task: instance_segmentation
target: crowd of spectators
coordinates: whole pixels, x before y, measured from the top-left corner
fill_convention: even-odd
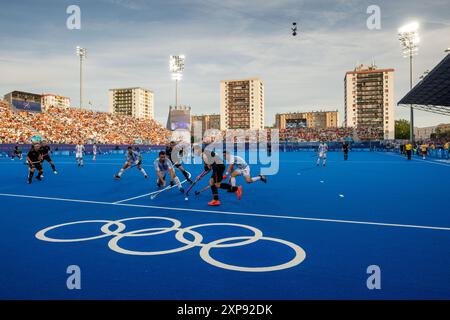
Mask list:
[[[374,140],[383,140],[383,132],[381,131],[370,128],[350,128],[340,127],[338,128],[327,128],[323,129],[313,128],[306,128],[284,129],[280,130],[279,137],[281,142],[309,142],[325,140],[326,141],[340,141],[351,138],[356,141],[363,140],[361,141]]]
[[[346,140],[363,141],[380,141],[384,140],[383,134],[383,130],[376,130],[372,128],[349,128],[341,127],[339,128],[328,128],[324,129],[316,128],[294,128],[278,130],[278,136],[279,142],[288,142],[292,143],[303,142],[314,142],[325,141],[329,142]],[[203,142],[208,143],[215,141],[253,142],[264,137],[269,141],[274,132],[274,129],[268,129],[266,130],[236,130],[224,131],[214,130],[203,137]]]
[[[94,142],[101,144],[127,144],[139,141],[143,144],[164,144],[170,137],[170,132],[153,120],[142,119],[102,112],[97,112],[72,108],[48,107],[46,112],[38,113],[12,110],[8,103],[0,100],[0,143],[29,143],[32,136],[39,136],[51,143],[59,143],[74,144],[81,140],[83,143]],[[279,130],[279,142],[288,142],[341,141],[345,139],[351,139],[356,141],[383,140],[383,132],[369,128],[328,128],[324,129],[310,128],[291,128]],[[225,136],[224,132],[217,131],[219,135]],[[204,137],[213,140],[217,140],[213,137]],[[268,131],[268,140],[272,131]]]
[[[101,144],[128,144],[140,141],[144,144],[161,144],[166,143],[170,136],[170,132],[153,120],[145,119],[137,119],[132,117],[103,112],[97,112],[72,108],[48,107],[46,112],[38,113],[12,110],[6,102],[0,101],[0,143],[29,143],[33,136],[39,136],[51,143],[75,144],[79,141],[85,143],[89,141]]]

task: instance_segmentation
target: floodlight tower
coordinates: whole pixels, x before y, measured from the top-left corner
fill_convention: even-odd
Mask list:
[[[412,90],[413,84],[413,56],[417,55],[418,49],[418,45],[420,41],[418,32],[419,28],[419,24],[416,22],[412,22],[400,28],[398,32],[399,39],[403,49],[403,55],[405,58],[409,58],[410,66],[410,90]],[[414,113],[413,106],[411,103],[410,110],[410,140],[413,145],[414,143]]]
[[[172,75],[172,79],[175,80],[175,107],[179,106],[178,105],[178,81],[181,81],[183,70],[184,72],[185,56],[183,55],[171,55],[169,58],[169,69]]]
[[[83,101],[82,91],[83,87],[83,73],[82,71],[83,59],[86,58],[87,51],[86,49],[79,46],[77,46],[76,49],[76,54],[79,56],[80,60],[80,109],[82,109]]]

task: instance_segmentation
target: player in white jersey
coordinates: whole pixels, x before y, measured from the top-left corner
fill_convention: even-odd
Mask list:
[[[236,187],[236,176],[244,176],[246,183],[252,183],[260,180],[265,183],[267,182],[267,178],[265,176],[261,175],[254,177],[250,177],[250,167],[242,157],[232,155],[224,149],[223,153],[224,159],[226,159],[228,166],[227,170],[223,178],[224,180],[230,173],[230,181],[233,188]]]
[[[97,146],[94,142],[93,149],[93,161],[96,161],[97,151]]]
[[[326,162],[328,149],[328,145],[324,142],[321,142],[319,145],[318,150],[318,155],[317,166],[321,165],[320,164],[321,158],[323,166],[326,166]]]
[[[143,174],[145,179],[147,179],[147,174],[143,168],[142,167],[142,158],[140,153],[137,148],[137,150],[133,150],[131,146],[129,146],[125,155],[126,157],[126,161],[124,165],[121,169],[119,173],[114,177],[118,180],[119,180],[126,169],[133,167],[137,167],[139,171]]]
[[[85,148],[81,141],[79,141],[75,148],[76,154],[76,160],[79,167],[83,167],[84,166],[83,155],[85,151]]]

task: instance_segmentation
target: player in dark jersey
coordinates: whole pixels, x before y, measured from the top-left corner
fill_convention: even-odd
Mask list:
[[[348,159],[349,148],[349,144],[348,142],[344,142],[342,148],[342,149],[344,153],[344,160],[347,161]]]
[[[36,177],[37,180],[41,181],[43,172],[42,165],[41,166],[42,157],[41,153],[39,151],[39,144],[33,144],[27,155],[27,161],[29,168],[28,180],[28,184],[31,184],[34,173],[36,169],[38,170],[38,174]]]
[[[22,151],[18,145],[17,144],[14,148],[12,156],[11,155],[11,160],[14,160],[16,156],[19,160],[22,160]]]
[[[188,182],[191,184],[194,182],[190,179],[188,174],[181,164],[183,155],[183,150],[181,147],[178,151],[178,149],[175,142],[171,141],[167,147],[165,153],[168,158],[176,168],[180,170]]]
[[[39,151],[42,156],[42,163],[41,161],[42,165],[44,161],[47,161],[51,166],[54,174],[57,174],[56,168],[50,156],[51,149],[48,145],[46,141],[44,141],[41,145],[39,149]]]
[[[213,196],[213,200],[207,203],[210,206],[217,206],[221,205],[218,193],[218,189],[224,189],[235,193],[240,201],[242,194],[242,186],[235,187],[227,183],[222,182],[224,176],[225,168],[226,170],[223,160],[214,153],[216,152],[209,152],[207,151],[203,153],[203,160],[205,164],[205,168],[211,169],[212,174],[209,182]]]

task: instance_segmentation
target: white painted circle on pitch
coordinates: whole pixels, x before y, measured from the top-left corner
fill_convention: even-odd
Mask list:
[[[241,224],[227,223],[209,223],[207,224],[196,225],[180,229],[175,236],[178,241],[188,244],[192,243],[184,237],[184,232],[187,232],[197,228],[213,226],[232,226],[247,229],[253,232],[254,236],[251,237],[249,236],[247,241],[241,241],[243,242],[225,244],[214,246],[217,248],[221,248],[234,247],[241,246],[253,243],[257,241],[263,237],[262,231],[254,227],[246,225]],[[200,243],[199,246],[206,246],[207,244]],[[224,240],[220,242],[225,242]]]
[[[149,228],[130,232],[120,233],[125,230],[116,231],[113,232],[108,229],[113,223],[108,223],[102,226],[101,230],[106,233],[116,236],[120,235],[124,235],[132,237],[135,236],[135,237],[148,236],[162,234],[170,232],[176,230],[181,226],[181,222],[176,219],[166,217],[162,217],[144,216],[145,217],[140,217],[126,218],[115,221],[121,223],[126,221],[151,219],[156,220],[163,220],[172,222],[173,224],[171,227],[163,228],[162,227],[158,228]],[[159,230],[159,231],[147,233],[140,233],[139,231],[145,232],[146,231],[151,231],[154,230]]]
[[[145,229],[133,231],[124,234],[120,234],[111,239],[108,244],[109,248],[117,252],[122,254],[133,255],[147,256],[148,255],[161,255],[174,253],[184,251],[194,247],[199,246],[203,239],[202,235],[196,232],[191,230],[187,230],[188,233],[194,236],[194,241],[181,247],[173,249],[157,251],[142,251],[128,250],[123,248],[118,245],[118,243],[122,238],[130,236],[132,234],[136,234],[142,232],[150,231],[155,230],[166,230],[166,228],[148,228],[150,229]]]
[[[37,233],[36,233],[35,237],[40,240],[50,242],[75,242],[86,241],[104,238],[115,234],[124,230],[126,226],[120,222],[108,220],[87,220],[85,221],[80,221],[65,223],[45,228]],[[88,237],[84,238],[68,239],[59,239],[47,237],[46,233],[51,230],[66,226],[82,224],[86,224],[87,223],[106,223],[110,225],[114,224],[118,226],[117,230],[113,232],[108,230],[106,232],[101,229],[104,234],[97,236]]]
[[[247,272],[264,272],[277,271],[285,269],[291,268],[303,262],[306,257],[305,251],[299,246],[295,244],[281,239],[266,237],[262,237],[261,240],[264,240],[276,242],[284,244],[288,246],[295,251],[296,255],[293,259],[286,263],[278,265],[266,267],[244,267],[227,264],[220,262],[210,256],[210,249],[217,248],[219,243],[249,238],[251,237],[231,237],[217,240],[210,243],[205,246],[201,249],[200,254],[201,258],[206,262],[214,266],[225,269],[229,270]]]

